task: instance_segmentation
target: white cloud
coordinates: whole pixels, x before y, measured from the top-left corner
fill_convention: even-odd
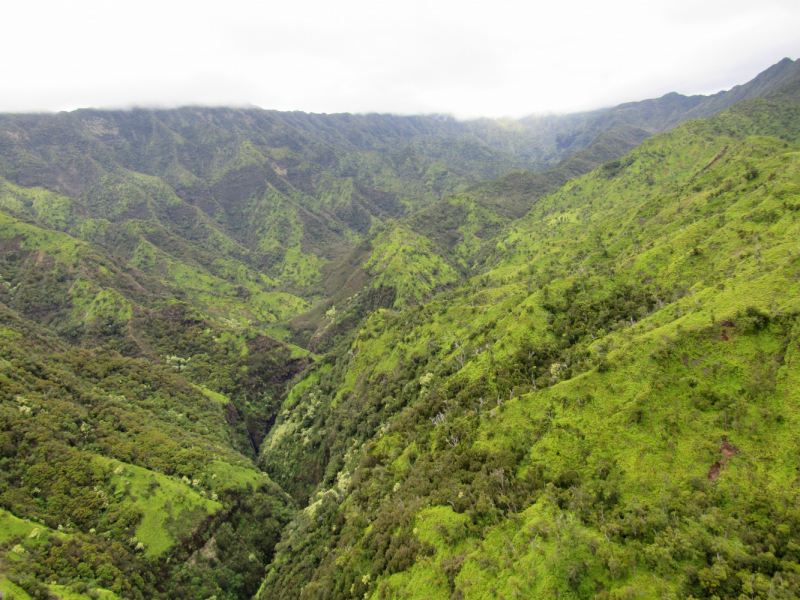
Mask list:
[[[800,4],[794,0],[764,0],[758,3],[740,0],[682,0],[663,2],[575,0],[568,2],[498,0],[494,2],[348,0],[244,1],[177,0],[109,3],[97,0],[33,0],[6,7],[7,25],[0,40],[4,64],[0,111],[55,110],[92,106],[207,104],[254,104],[267,108],[321,112],[450,112],[460,116],[519,116],[533,112],[582,110],[679,91],[683,93],[711,92],[742,83],[787,55],[797,59],[800,48]]]

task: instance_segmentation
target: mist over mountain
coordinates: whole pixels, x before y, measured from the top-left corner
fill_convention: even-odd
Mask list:
[[[800,155],[800,65],[788,57],[744,84],[711,96],[668,95],[587,113],[462,121],[440,116],[321,114],[222,107],[0,115],[0,597],[21,599],[470,598],[792,598],[800,595],[797,435],[800,403],[798,375]]]

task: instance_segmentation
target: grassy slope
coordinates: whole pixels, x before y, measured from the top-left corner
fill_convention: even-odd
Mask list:
[[[263,326],[290,318],[307,307],[305,300],[275,290],[282,285],[279,279],[272,279],[260,272],[250,252],[211,228],[207,229],[207,235],[199,239],[185,239],[156,222],[133,220],[117,223],[89,217],[86,209],[74,200],[40,188],[25,188],[0,181],[0,205],[10,214],[43,227],[63,231],[78,239],[101,245],[127,260],[131,265],[158,278],[183,294],[194,306],[215,316],[244,324],[251,323]],[[297,268],[287,255],[283,270],[288,273]],[[312,285],[314,281],[308,280],[302,285]]]
[[[77,533],[69,542],[71,561],[61,562],[60,548],[41,547],[8,560],[3,569],[34,596],[43,581],[109,587],[126,597],[155,597],[155,585],[174,599],[206,592],[232,598],[255,591],[277,535],[289,511],[284,494],[257,471],[247,457],[270,421],[269,399],[280,393],[281,383],[308,362],[308,352],[282,344],[223,316],[213,319],[175,299],[171,285],[149,276],[93,244],[0,213],[2,331],[0,373],[2,394],[0,425],[3,468],[0,474],[1,504],[18,516],[45,521],[51,529],[61,525]],[[242,524],[216,535],[228,545],[176,575],[166,559],[187,559],[204,537],[254,511],[261,513],[256,526]],[[229,580],[199,575],[213,566]],[[66,345],[63,338],[94,348],[86,351]],[[199,389],[189,384],[187,378],[209,387]],[[261,299],[265,305],[288,295]],[[122,358],[118,351],[144,359]]]
[[[511,222],[522,217],[542,197],[556,190],[570,179],[588,173],[601,164],[622,157],[649,136],[643,132],[601,132],[584,148],[577,150],[547,170],[540,173],[530,172],[511,173],[493,181],[476,184],[417,213],[409,219],[409,226],[416,232],[430,239],[440,253],[465,273],[473,272],[486,266],[488,242],[503,232]]]
[[[425,300],[441,289],[452,285],[462,279],[460,274],[429,239],[414,232],[404,222],[392,222],[375,231],[352,251],[323,271],[325,285],[333,293],[328,299],[293,319],[289,324],[296,342],[317,352],[332,348],[342,337],[351,334],[371,311],[381,308],[402,308]]]
[[[439,284],[426,285],[427,262],[432,261],[454,268],[461,276],[486,268],[497,236],[502,234],[509,224],[523,215],[543,196],[557,189],[571,178],[587,173],[601,164],[620,158],[653,133],[675,125],[689,108],[708,114],[729,105],[730,97],[742,98],[765,93],[793,77],[795,66],[790,60],[784,62],[730,93],[719,94],[710,100],[699,97],[687,99],[673,94],[659,100],[623,105],[612,111],[553,119],[543,118],[529,124],[543,136],[538,143],[555,136],[558,129],[570,122],[574,128],[589,118],[582,140],[573,139],[569,155],[544,172],[514,172],[492,181],[477,184],[417,212],[404,225],[424,239],[418,246],[426,248],[420,261],[406,255],[404,262],[408,278],[423,283],[422,297],[427,297]],[[297,316],[289,324],[292,340],[321,352],[331,348],[336,340],[357,325],[374,308],[396,307],[406,303],[405,292],[392,285],[390,278],[384,277],[379,285],[364,264],[373,264],[378,258],[369,256],[368,252],[382,253],[381,239],[373,235],[349,253],[323,268],[322,284],[329,298],[306,313]],[[440,284],[450,284],[455,280],[449,275]],[[334,307],[339,312],[332,317],[327,314]]]
[[[797,370],[799,154],[797,89],[752,102],[707,121],[691,122],[547,196],[498,243],[488,260],[495,268],[422,306],[373,315],[345,354],[310,372],[265,445],[264,465],[287,479],[304,472],[297,493],[321,481],[310,506],[287,530],[259,597],[492,598],[519,595],[573,597],[792,597],[799,593],[796,496],[798,393]]]
[[[166,361],[170,357],[192,362],[189,369],[196,383],[209,385],[216,391],[228,394],[241,414],[260,414],[257,429],[265,429],[271,417],[265,414],[268,396],[278,392],[277,381],[248,385],[250,392],[235,382],[251,378],[244,369],[259,373],[266,368],[264,363],[247,356],[248,346],[259,345],[258,339],[271,339],[263,333],[272,333],[278,320],[285,320],[308,305],[291,294],[267,291],[255,272],[240,264],[231,269],[228,280],[213,276],[200,265],[170,260],[169,275],[134,257],[132,264],[92,243],[0,213],[0,238],[4,251],[0,264],[0,275],[3,279],[0,300],[26,317],[53,330],[75,344],[91,347],[97,345],[128,355]],[[309,352],[271,340],[273,358],[282,366],[273,365],[277,377],[282,380],[306,360]],[[156,276],[144,274],[143,270],[155,272]]]
[[[384,305],[349,351],[322,361],[284,400],[281,389],[312,358],[306,351],[277,342],[262,334],[288,335],[280,324],[309,307],[304,299],[322,295],[322,265],[380,223],[430,203],[475,177],[495,177],[517,163],[511,156],[532,143],[524,129],[512,123],[484,123],[433,144],[417,122],[402,135],[371,117],[321,140],[299,135],[283,114],[265,129],[238,122],[241,111],[187,111],[95,113],[4,119],[0,143],[2,270],[0,299],[14,310],[4,312],[3,491],[4,506],[71,531],[67,547],[35,548],[27,558],[6,548],[0,560],[29,577],[20,584],[33,595],[44,593],[35,581],[59,580],[51,591],[80,598],[88,581],[133,598],[159,591],[173,597],[238,597],[254,590],[288,510],[285,496],[244,459],[252,443],[259,443],[279,408],[285,411],[267,446],[264,463],[301,503],[320,480],[324,490],[298,519],[301,533],[309,518],[330,515],[330,504],[346,493],[353,477],[367,484],[368,471],[353,472],[364,443],[388,430],[390,417],[416,398],[439,435],[427,449],[457,448],[464,441],[439,403],[462,379],[477,390],[516,396],[564,379],[564,386],[607,347],[588,347],[561,322],[526,306],[531,322],[545,333],[520,337],[500,315],[527,286],[571,275],[554,251],[572,250],[576,211],[553,214],[552,203],[580,204],[584,189],[555,200],[511,230],[503,229],[547,190],[640,141],[637,131],[617,131],[564,163],[556,176],[512,175],[445,202],[468,216],[455,227],[456,246],[396,222],[370,236],[357,270],[319,315],[330,348],[371,310]],[[438,506],[404,508],[367,535],[379,561],[359,579],[365,589],[409,587],[406,578],[454,590],[459,567],[484,560],[479,553],[466,559],[467,538],[491,537],[486,510],[477,519],[441,496]],[[602,320],[606,330],[650,313],[664,298],[647,299],[630,284],[581,281],[590,311],[612,297],[617,321]],[[406,474],[431,436],[422,427],[419,440],[389,438],[369,450],[378,463],[403,448],[392,467],[403,476],[388,490],[355,494],[354,506],[390,499],[421,472]],[[760,104],[734,124],[693,134],[720,140],[728,132],[781,133],[788,115]],[[687,190],[674,188],[686,166],[680,162],[663,182],[648,165],[624,191],[588,187],[598,198],[652,187],[680,196]],[[435,312],[412,307],[475,266],[475,259],[497,269],[431,304]],[[752,141],[716,162],[775,155],[774,140]],[[518,497],[485,489],[496,520],[517,509]],[[530,383],[520,371],[521,349],[532,342],[543,352]],[[744,327],[786,327],[760,313],[757,303],[748,306]],[[79,351],[19,319],[21,315],[85,347],[102,346],[102,350]],[[386,559],[386,529],[402,521],[394,550],[406,558]],[[691,261],[670,267],[682,273],[701,268],[704,249],[691,246]],[[750,182],[777,172],[774,164],[744,164]],[[580,252],[603,251],[606,259],[627,245],[606,246],[584,238]],[[494,336],[505,332],[507,365],[494,366]],[[604,181],[636,170],[635,164],[618,162],[602,170]],[[768,339],[744,358],[743,369],[774,350]],[[485,446],[474,440],[478,459],[501,442],[479,427]],[[541,223],[570,232],[562,238],[535,239]],[[420,574],[408,557],[429,556],[437,544],[441,549]],[[688,288],[671,273],[663,277],[677,298]],[[537,304],[553,315],[570,311],[543,297]],[[549,337],[555,331],[570,342],[566,355]],[[693,147],[682,154],[696,161],[712,150]],[[574,298],[576,288],[561,281],[553,291]],[[352,541],[363,524],[356,518],[347,534]],[[345,570],[364,563],[358,548]],[[575,481],[572,474],[549,474],[552,481]],[[694,193],[720,183],[699,179]],[[755,220],[772,222],[776,215],[766,209]],[[417,323],[398,325],[395,310]],[[162,364],[123,358],[116,353],[144,357]],[[611,352],[601,364],[604,371],[618,356]],[[597,260],[602,278],[611,261]],[[502,231],[502,243],[486,242]]]
[[[404,222],[387,224],[385,231],[377,229],[353,250],[322,268],[322,281],[329,298],[308,311],[293,318],[288,325],[294,341],[317,351],[330,349],[343,333],[353,330],[369,312],[377,308],[397,308],[426,299],[436,290],[461,280],[465,275],[484,267],[493,246],[492,239],[503,233],[509,223],[522,217],[539,198],[556,189],[569,179],[590,171],[603,162],[622,156],[644,138],[622,139],[602,132],[594,142],[543,173],[527,172],[510,173],[496,180],[477,184],[417,212]],[[332,307],[339,312],[329,314]]]
[[[252,502],[262,509],[261,536],[276,536],[289,511],[286,496],[234,448],[229,422],[231,405],[225,396],[193,386],[169,366],[115,356],[98,348],[91,351],[67,347],[46,330],[37,329],[4,308],[0,344],[0,445],[3,468],[0,472],[0,503],[16,517],[5,516],[0,551],[1,570],[32,595],[44,583],[55,581],[85,590],[85,585],[107,587],[126,598],[156,597],[163,592],[175,599],[203,592],[240,595],[242,583],[227,584],[204,577],[202,592],[195,583],[174,588],[182,575],[171,573],[170,560],[186,561],[213,534],[227,538],[236,534],[219,528],[252,510]],[[236,552],[252,553],[253,558],[244,564],[244,578],[256,585],[272,550],[259,541],[240,539]],[[27,521],[40,524],[46,533],[31,538]],[[215,564],[219,570],[232,559],[220,550]],[[64,537],[62,542],[37,543],[53,535]],[[209,565],[201,561],[200,571],[188,572],[193,578]],[[13,552],[20,543],[26,552]]]
[[[239,262],[269,274],[271,287],[313,298],[319,294],[319,266],[369,232],[372,226],[418,209],[469,183],[529,165],[510,150],[497,150],[462,130],[464,125],[423,118],[326,116],[275,113],[261,110],[207,109],[181,109],[173,111],[79,111],[57,115],[7,115],[0,118],[0,174],[18,186],[50,189],[80,201],[78,209],[66,208],[63,200],[42,202],[61,208],[38,210],[49,226],[78,228],[85,232],[87,217],[94,217],[105,236],[93,240],[129,258],[135,254],[154,254],[151,245],[178,264],[199,263],[211,274],[231,281],[227,272]],[[44,194],[36,189],[28,195],[6,184],[7,195],[15,196],[5,207],[31,211],[32,197]],[[526,135],[486,123],[477,127],[492,139]],[[134,227],[136,221],[148,221],[149,231]],[[228,264],[206,258],[209,251]],[[120,225],[133,220],[134,228]]]

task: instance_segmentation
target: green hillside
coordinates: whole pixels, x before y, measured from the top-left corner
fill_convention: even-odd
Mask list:
[[[70,348],[43,331],[26,324],[15,313],[3,309],[0,339],[0,391],[0,446],[3,455],[0,476],[0,502],[13,516],[11,526],[0,529],[0,560],[3,576],[35,598],[45,597],[44,584],[70,585],[77,593],[104,587],[123,597],[149,598],[178,585],[182,571],[176,572],[170,561],[182,557],[185,561],[212,536],[225,536],[225,523],[253,510],[266,518],[251,524],[253,539],[219,558],[218,575],[208,579],[213,594],[215,581],[237,572],[238,588],[246,590],[248,577],[257,583],[263,565],[271,555],[271,548],[289,514],[289,500],[237,450],[226,413],[232,407],[224,397],[196,388],[169,366],[156,365],[147,360],[125,358],[107,350]],[[252,562],[243,561],[237,552],[258,552]],[[178,589],[170,597],[185,597]],[[204,569],[197,564],[194,577]]]
[[[797,345],[800,182],[800,93],[796,84],[764,100],[750,101],[707,121],[694,121],[648,141],[622,160],[612,162],[542,198],[528,214],[510,227],[487,255],[487,271],[421,305],[375,313],[342,352],[318,364],[295,386],[262,450],[261,464],[295,497],[311,499],[286,530],[258,598],[460,598],[795,597],[800,593],[797,498]]]
[[[229,108],[109,111],[83,110],[51,115],[0,115],[0,597],[26,600],[106,598],[192,600],[399,598],[792,598],[800,596],[797,321],[800,310],[800,83],[796,62],[785,59],[745,85],[709,97],[673,95],[583,114],[463,122],[444,116],[326,115]]]
[[[255,592],[291,509],[291,500],[251,462],[277,411],[287,382],[314,359],[307,351],[278,342],[248,325],[202,311],[202,302],[192,307],[175,284],[147,274],[98,245],[0,213],[0,463],[0,506],[27,528],[11,527],[0,532],[0,591],[44,599],[47,594],[114,594],[129,598],[193,598],[203,590],[206,598],[223,590],[237,599]],[[278,293],[274,304],[286,304]]]

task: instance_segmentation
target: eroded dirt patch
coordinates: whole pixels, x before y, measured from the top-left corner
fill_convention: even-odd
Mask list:
[[[712,464],[708,471],[707,478],[710,482],[716,481],[719,477],[722,471],[726,468],[728,459],[738,454],[741,454],[741,450],[737,447],[729,443],[727,439],[723,439],[720,444],[720,451],[722,455],[722,459]]]

